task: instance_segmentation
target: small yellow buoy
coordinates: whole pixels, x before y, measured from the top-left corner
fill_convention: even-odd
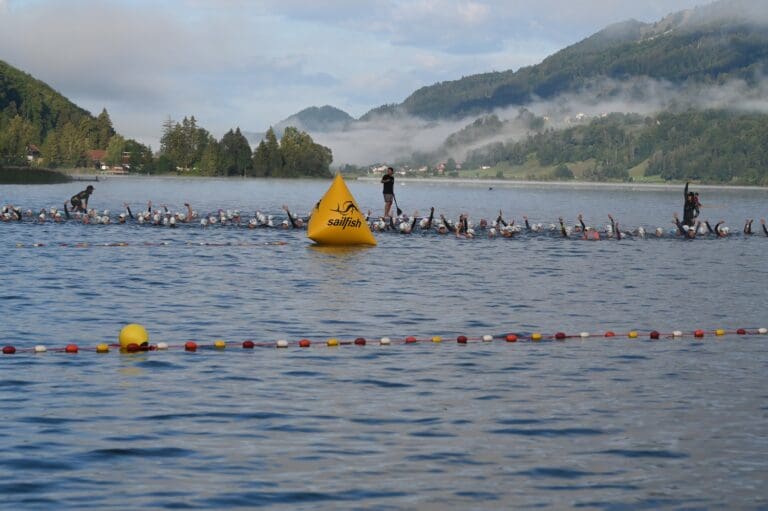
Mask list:
[[[537,332],[535,332],[531,334],[531,339],[534,341],[540,341],[542,338],[542,334]]]
[[[214,347],[217,349],[222,349],[226,348],[226,343],[224,340],[218,339],[214,341]]]
[[[434,343],[438,343],[442,340],[440,336],[433,336],[431,339],[432,342]]]
[[[719,329],[715,330],[715,335],[717,336],[721,336],[725,335],[725,330],[723,329]]]
[[[96,352],[99,353],[105,353],[109,352],[109,346],[105,343],[101,343],[96,346]]]
[[[331,347],[340,345],[338,339],[334,338],[331,338],[327,340],[327,346]]]
[[[638,337],[638,332],[636,331],[632,331],[628,332],[628,338],[629,338],[633,339]]]

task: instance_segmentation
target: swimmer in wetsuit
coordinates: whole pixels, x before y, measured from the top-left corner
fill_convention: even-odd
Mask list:
[[[71,197],[70,202],[73,208],[73,212],[81,211],[82,212],[87,212],[88,205],[88,201],[90,197],[94,190],[94,188],[92,185],[88,185],[86,189]]]
[[[689,182],[686,182],[684,190],[684,212],[682,224],[691,227],[693,226],[694,220],[698,215],[698,208],[696,198],[694,193],[689,191]]]

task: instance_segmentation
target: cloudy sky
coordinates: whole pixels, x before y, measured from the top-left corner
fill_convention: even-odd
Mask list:
[[[162,123],[168,116],[177,120],[190,114],[217,137],[236,125],[247,131],[260,131],[309,106],[332,105],[358,117],[377,105],[400,102],[419,87],[476,73],[513,69],[540,62],[544,57],[613,23],[631,18],[652,22],[670,13],[709,2],[704,0],[316,0],[0,0],[0,58],[44,81],[81,106],[96,114],[106,107],[118,132],[156,147]]]

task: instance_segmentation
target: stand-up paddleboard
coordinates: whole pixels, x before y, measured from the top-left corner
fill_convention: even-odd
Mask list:
[[[307,228],[307,237],[319,244],[339,246],[350,245],[378,245],[370,230],[368,225],[357,204],[340,174],[337,174],[331,186],[313,209]]]

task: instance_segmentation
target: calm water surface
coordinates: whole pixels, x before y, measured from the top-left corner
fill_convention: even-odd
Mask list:
[[[455,344],[456,335],[545,332],[662,331],[766,326],[767,242],[755,220],[759,235],[718,240],[640,239],[593,242],[548,237],[460,240],[450,236],[378,234],[379,247],[339,251],[317,249],[298,231],[186,226],[175,230],[133,225],[0,223],[2,306],[0,330],[5,343],[21,348],[114,342],[122,325],[138,321],[148,328],[153,342],[212,344],[212,340],[339,339],[443,335],[444,343],[337,348],[173,351],[128,355],[91,353],[0,356],[0,396],[3,430],[0,440],[0,507],[10,509],[569,509],[768,509],[767,337],[746,335],[658,341],[594,338],[561,342]],[[610,212],[626,227],[669,228],[672,212],[681,209],[682,190],[555,187],[410,182],[396,188],[401,208],[494,218],[502,208],[505,218],[548,223],[583,212],[588,225],[604,225]],[[117,212],[125,201],[138,211],[147,200],[179,210],[187,200],[200,212],[237,208],[249,216],[256,209],[279,216],[282,203],[304,215],[330,184],[318,181],[111,179],[97,183],[92,206]],[[739,231],[745,219],[766,216],[766,190],[702,190],[703,215]],[[0,186],[0,201],[36,210],[61,204],[85,183],[49,186]],[[374,182],[347,182],[362,209],[381,212],[380,185]]]

